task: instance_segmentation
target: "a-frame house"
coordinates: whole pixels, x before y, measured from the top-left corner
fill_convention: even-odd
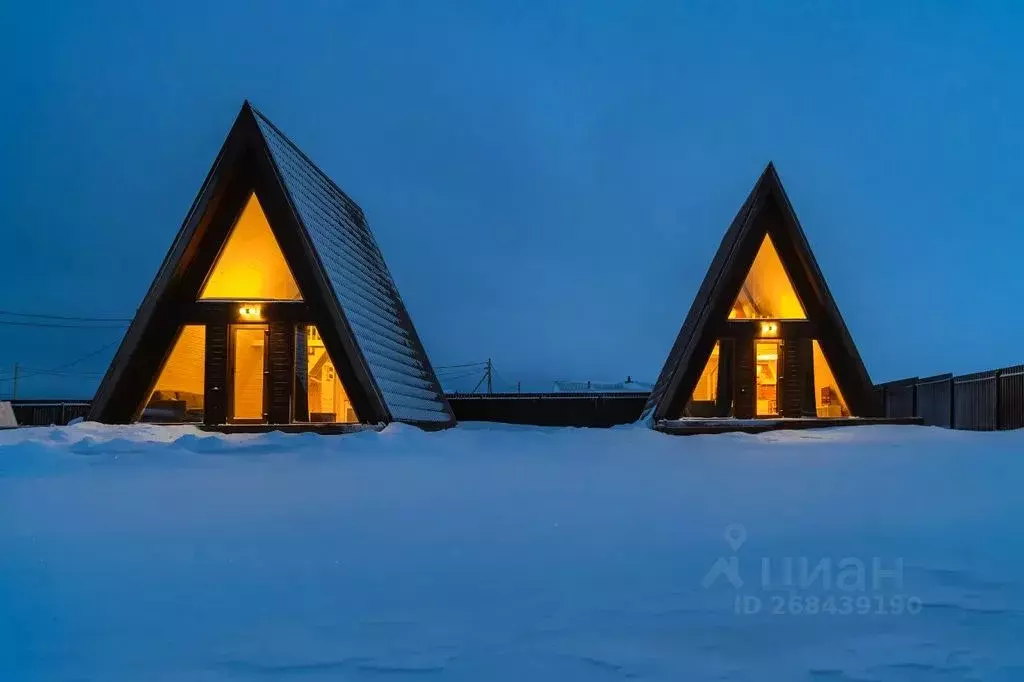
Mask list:
[[[836,418],[877,416],[878,408],[869,376],[818,265],[773,165],[769,163],[726,233],[688,313],[642,414],[649,425],[685,418]]]
[[[201,422],[209,425],[267,423],[379,424],[398,421],[435,429],[452,425],[455,419],[361,209],[275,126],[246,101],[94,397],[90,419],[118,424],[135,421]]]

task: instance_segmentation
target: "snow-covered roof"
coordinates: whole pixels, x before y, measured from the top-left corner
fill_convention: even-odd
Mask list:
[[[449,422],[452,418],[439,384],[431,368],[381,253],[360,208],[259,111],[253,109],[261,132],[265,139],[285,186],[319,259],[392,418],[398,421],[425,422]]]

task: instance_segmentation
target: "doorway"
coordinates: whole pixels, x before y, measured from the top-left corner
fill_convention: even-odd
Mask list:
[[[231,390],[228,414],[230,422],[265,422],[267,418],[266,399],[268,394],[267,387],[268,374],[267,370],[268,330],[267,325],[232,325],[231,330],[231,343],[229,373]]]
[[[757,417],[775,417],[779,415],[778,398],[779,357],[781,342],[777,339],[757,339],[755,343],[756,371],[756,408],[755,413]]]

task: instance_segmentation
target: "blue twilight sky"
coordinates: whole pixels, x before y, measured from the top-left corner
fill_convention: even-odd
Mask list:
[[[244,98],[250,98],[363,206],[434,364],[444,365],[493,358],[502,378],[544,388],[553,378],[654,380],[726,227],[769,158],[774,160],[873,379],[977,370],[1024,361],[1023,324],[1010,305],[1024,287],[1020,202],[1024,137],[1024,5],[1014,2],[619,2],[456,2],[446,1],[5,3],[2,8],[0,140],[0,248],[3,254],[0,311],[130,317],[143,296]],[[121,330],[0,326],[0,396],[15,360],[25,368],[21,396],[89,396],[120,338]],[[41,374],[110,344],[106,349],[54,375]]]

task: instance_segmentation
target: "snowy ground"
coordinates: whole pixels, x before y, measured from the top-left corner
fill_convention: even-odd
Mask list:
[[[1024,680],[1024,546],[1020,529],[1024,513],[1024,432],[978,434],[913,427],[869,427],[746,435],[671,437],[632,427],[604,431],[468,425],[432,435],[406,427],[342,436],[288,435],[222,436],[162,427],[79,427],[0,431],[0,680],[467,680],[960,680]]]

